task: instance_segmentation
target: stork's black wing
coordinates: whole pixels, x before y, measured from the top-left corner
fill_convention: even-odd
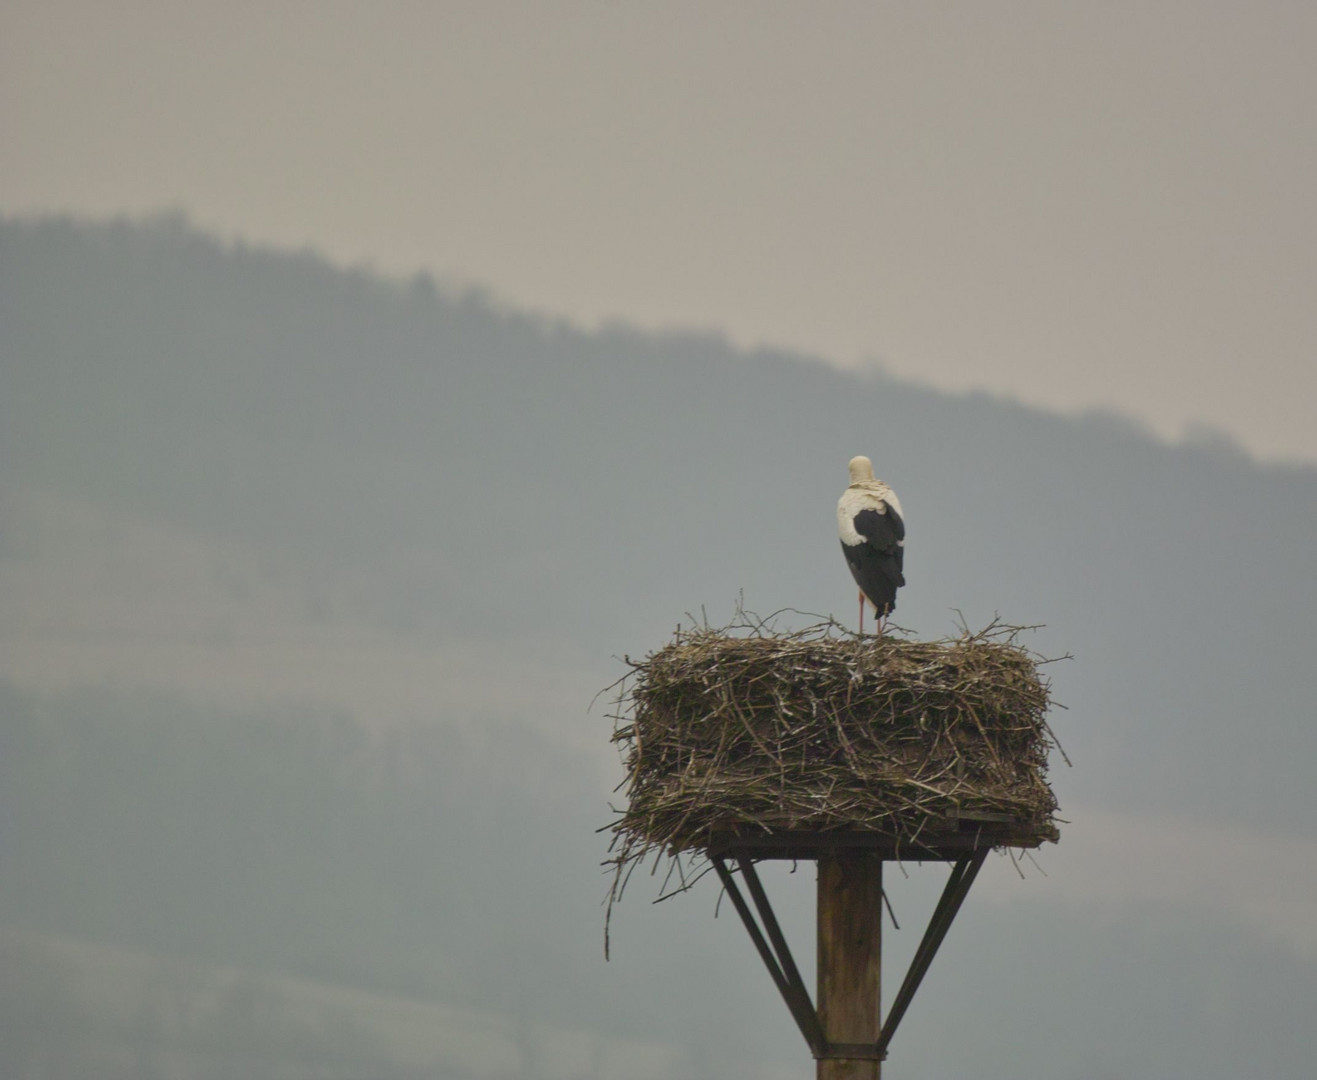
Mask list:
[[[893,560],[895,564],[895,575],[893,579],[896,585],[904,585],[902,573],[904,548],[900,542],[904,540],[905,532],[902,518],[889,506],[885,514],[869,508],[861,511],[852,519],[856,532],[864,538],[873,555],[881,561]]]
[[[904,525],[901,517],[888,507],[886,514],[867,508],[854,517],[853,522],[856,532],[865,539],[862,544],[848,545],[843,540],[842,548],[853,576],[860,588],[880,613],[894,610],[896,589],[905,584],[903,573],[903,547],[899,542],[904,539]]]

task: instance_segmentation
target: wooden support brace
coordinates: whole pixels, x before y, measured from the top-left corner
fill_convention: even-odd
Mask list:
[[[722,884],[817,1062],[816,1080],[880,1080],[880,1069],[893,1036],[986,857],[986,848],[957,860],[884,1024],[880,1015],[881,929],[883,852],[863,848],[851,848],[818,854],[817,917],[817,1011],[811,1000],[748,852],[733,855],[754,907],[752,911],[722,853],[709,855]]]
[[[772,940],[770,948],[723,858],[714,857],[714,866],[726,891],[797,1025],[815,1057],[826,1053],[826,1042],[817,1014],[806,990],[751,862],[741,858],[738,863]]]
[[[959,860],[954,867],[904,980],[893,1002],[886,1022],[877,1041],[877,1048],[883,1055],[899,1023],[972,884],[987,855],[984,850]]]

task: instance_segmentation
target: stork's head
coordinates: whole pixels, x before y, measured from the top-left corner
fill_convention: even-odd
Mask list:
[[[856,456],[849,461],[850,484],[872,483],[875,479],[871,462],[867,456]]]

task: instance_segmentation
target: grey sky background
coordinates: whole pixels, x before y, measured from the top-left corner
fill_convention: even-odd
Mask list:
[[[0,21],[0,211],[143,214],[174,206],[224,234],[316,248],[337,260],[486,284],[501,297],[590,325],[616,316],[644,326],[691,324],[723,330],[736,342],[797,346],[843,366],[872,362],[946,389],[982,388],[1058,409],[1119,408],[1174,439],[1198,421],[1227,432],[1261,457],[1316,460],[1317,297],[1317,125],[1313,125],[1317,10],[1303,3],[892,4],[298,3],[4,2]]]
[[[1077,767],[1056,772],[1073,825],[1026,881],[995,859],[929,992],[969,995],[911,1017],[905,1078],[950,1074],[991,1046],[1004,1073],[1093,1080],[1142,1075],[1309,1075],[1317,941],[1311,702],[1313,471],[1260,468],[1211,440],[1219,429],[1263,459],[1317,462],[1316,9],[1300,3],[694,4],[0,0],[0,197],[6,278],[0,433],[0,683],[14,727],[47,728],[83,687],[240,733],[302,705],[371,731],[421,730],[492,807],[515,794],[507,819],[544,828],[548,893],[525,902],[462,829],[435,828],[416,867],[469,866],[472,895],[395,875],[397,895],[446,913],[403,946],[425,945],[426,983],[390,983],[381,1016],[431,1008],[416,1024],[453,1054],[477,1015],[500,1031],[452,1075],[486,1075],[491,1048],[546,1075],[701,1075],[671,1054],[706,1016],[746,1032],[781,1012],[744,941],[700,904],[648,906],[640,893],[619,915],[627,964],[585,966],[598,950],[597,826],[618,766],[588,698],[616,675],[612,654],[658,645],[679,613],[732,597],[847,612],[853,595],[836,551],[831,512],[849,454],[863,449],[887,460],[921,536],[905,613],[920,633],[943,633],[952,607],[985,618],[1003,602],[1079,659],[1058,669],[1059,726]],[[978,389],[1066,412],[1113,408],[1195,448],[1152,448],[1120,422],[1071,423],[726,349],[702,336],[586,335],[454,303],[446,290],[367,288],[266,250],[216,248],[167,216],[140,230],[71,229],[29,245],[15,215],[149,216],[174,208],[212,235],[323,253],[336,263],[487,287],[500,302],[580,323],[699,328],[962,392]],[[75,887],[23,894],[28,854],[0,930],[0,1011],[36,999],[12,958],[31,931],[126,1003],[160,937],[133,941],[97,920],[140,907],[87,894],[85,922],[43,917]],[[486,480],[533,459],[550,542],[516,574],[462,529],[508,510],[481,498]],[[286,922],[239,858],[254,918],[372,949],[387,908]],[[563,1015],[477,994],[450,951],[510,985],[576,970],[576,990],[545,996]],[[615,480],[609,448],[634,443],[653,462],[643,509],[591,499]],[[251,954],[181,937],[202,1000]],[[596,1043],[593,1072],[528,1049],[527,1023]],[[663,557],[638,581],[602,529],[635,525]],[[636,403],[669,389],[686,436],[653,441]],[[760,491],[787,507],[784,529],[743,543]],[[366,985],[325,966],[289,1002]],[[652,1023],[624,1033],[578,1017],[599,1002]],[[650,979],[656,957],[708,962],[706,977]],[[539,931],[553,949],[489,937],[503,920]],[[34,776],[24,808],[82,795]],[[1029,1003],[1019,1028],[983,1005],[985,978],[999,1002]],[[87,881],[80,833],[49,848]],[[175,878],[160,895],[207,926]],[[356,850],[412,859],[361,831]],[[358,896],[289,879],[289,895]],[[135,848],[114,837],[103,854],[126,865]],[[127,777],[172,777],[151,758]],[[1102,582],[1112,551],[1129,577]],[[709,440],[697,469],[680,453]],[[971,545],[963,522],[992,524]],[[457,797],[438,783],[431,811]]]

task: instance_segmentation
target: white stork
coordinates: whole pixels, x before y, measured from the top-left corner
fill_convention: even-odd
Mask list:
[[[870,458],[858,455],[849,462],[850,484],[839,500],[837,512],[841,546],[852,575],[859,587],[860,630],[863,634],[864,603],[867,598],[875,609],[881,634],[885,616],[895,609],[896,590],[905,583],[903,573],[904,524],[900,502],[890,487],[884,482],[875,478]]]

